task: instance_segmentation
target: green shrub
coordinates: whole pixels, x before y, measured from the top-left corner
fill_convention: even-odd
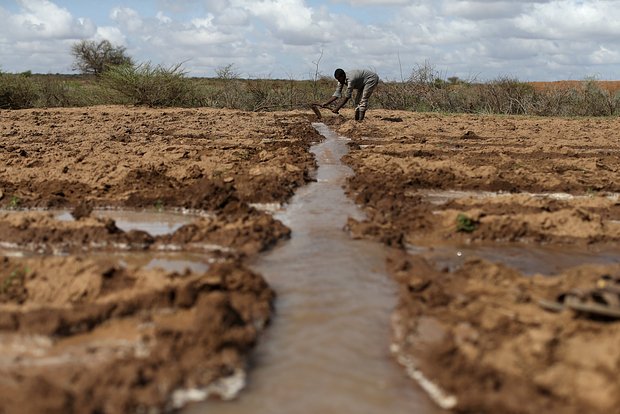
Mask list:
[[[613,115],[616,111],[620,102],[618,101],[617,96],[615,96],[607,90],[603,89],[597,81],[593,79],[586,79],[583,84],[582,106],[585,115],[596,116],[608,116]]]
[[[487,83],[483,89],[483,95],[482,99],[485,103],[484,112],[496,114],[507,114],[511,115],[522,114],[529,114],[531,107],[531,103],[535,97],[533,85],[521,82],[516,79],[505,77],[501,77],[491,82]]]
[[[103,85],[127,97],[132,104],[156,107],[167,107],[174,106],[185,107],[199,104],[195,89],[189,79],[186,78],[180,64],[167,68],[159,65],[155,67],[149,63],[144,63],[137,66],[129,65],[122,65],[111,68],[103,73],[102,78]]]
[[[71,98],[71,91],[68,82],[50,77],[48,77],[39,79],[39,93],[37,106],[50,107],[60,107],[75,106]]]
[[[463,213],[459,213],[456,219],[456,232],[465,232],[470,233],[475,230],[477,226],[477,222]]]
[[[37,85],[36,84],[29,75],[22,75],[0,73],[0,108],[5,109],[21,109],[34,107],[38,97]]]

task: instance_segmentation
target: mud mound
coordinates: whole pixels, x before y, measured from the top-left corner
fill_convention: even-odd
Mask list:
[[[575,120],[552,118],[532,118],[516,117],[501,119],[492,116],[419,114],[400,112],[403,123],[385,123],[380,118],[387,111],[375,111],[377,115],[371,116],[362,123],[347,122],[333,123],[340,133],[355,139],[361,150],[352,152],[346,160],[357,170],[362,168],[388,174],[399,174],[417,188],[469,189],[494,191],[565,192],[580,194],[591,192],[619,192],[618,177],[620,170],[613,155],[617,150],[617,143],[610,141],[610,131],[617,127],[618,119]],[[475,134],[478,138],[470,139]]]
[[[208,386],[218,379],[233,378],[231,388],[242,386],[246,354],[269,319],[274,295],[262,278],[234,262],[214,265],[206,274],[183,274],[111,268],[100,262],[75,258],[50,258],[19,260],[5,258],[1,264],[3,290],[0,294],[0,334],[3,338],[0,368],[4,379],[0,387],[4,412],[95,412],[110,413],[172,408],[175,403],[172,397],[187,388],[209,390]],[[220,391],[222,397],[228,397],[232,389]],[[38,398],[30,398],[33,391]]]
[[[274,245],[280,240],[290,236],[290,230],[280,222],[267,214],[254,211],[252,213],[243,215],[235,214],[228,215],[226,220],[221,220],[206,218],[197,221],[193,224],[185,225],[169,236],[162,236],[157,239],[157,246],[172,244],[184,246],[190,248],[196,244],[198,248],[201,244],[210,243],[215,245],[232,247],[241,253],[252,255],[265,250]]]
[[[283,202],[290,197],[294,189],[308,181],[315,162],[307,149],[321,138],[308,121],[308,115],[301,112],[273,113],[253,113],[224,110],[144,109],[103,106],[102,107],[12,111],[4,111],[0,134],[4,137],[0,153],[0,162],[7,167],[0,174],[0,207],[72,207],[86,200],[92,200],[95,206],[125,205],[134,206],[166,198],[167,207],[182,206],[193,201],[187,197],[193,191],[188,189],[201,179],[235,184],[237,198],[245,203],[268,202]]]
[[[457,242],[496,241],[593,244],[620,242],[620,204],[615,180],[620,180],[620,166],[607,155],[617,150],[617,143],[609,141],[604,131],[613,127],[617,120],[581,122],[552,119],[520,119],[519,129],[515,127],[515,121],[486,117],[453,115],[444,118],[426,114],[408,114],[402,116],[404,122],[387,124],[372,116],[365,124],[345,122],[336,127],[356,137],[345,160],[357,173],[348,183],[348,191],[355,200],[366,207],[368,219],[363,225],[351,223],[350,227],[360,235],[366,234],[382,240],[401,240],[400,244],[433,243],[449,240]],[[437,202],[424,194],[441,190],[465,192],[456,199]],[[558,128],[591,136],[591,140],[578,144],[569,134],[562,140],[557,138]],[[473,223],[469,231],[462,231],[457,222],[460,215]],[[536,151],[523,144],[531,141]],[[521,134],[532,133],[528,138]]]
[[[5,235],[2,240],[3,247],[9,249],[49,254],[104,251],[111,252],[127,251],[162,250],[169,248],[189,250],[220,250],[235,254],[253,255],[274,245],[277,241],[288,237],[291,233],[288,228],[268,214],[256,210],[242,204],[235,203],[236,210],[229,209],[217,215],[206,217],[197,216],[193,222],[182,226],[171,234],[152,236],[145,231],[137,230],[124,231],[118,228],[114,220],[103,217],[83,217],[78,221],[59,220],[53,213],[37,211],[19,211],[7,213],[0,213],[0,232]]]
[[[391,260],[392,271],[401,284],[399,305],[393,318],[395,339],[400,354],[408,355],[427,376],[458,398],[458,410],[469,412],[522,412],[523,399],[527,399],[527,412],[553,411],[567,413],[590,412],[602,413],[613,411],[618,403],[618,387],[614,378],[615,367],[620,358],[620,353],[615,345],[620,339],[620,325],[569,311],[558,313],[544,311],[537,302],[541,298],[552,299],[566,291],[591,288],[603,276],[611,274],[620,275],[620,266],[584,266],[558,275],[527,278],[512,269],[478,259],[471,259],[455,272],[442,272],[422,259],[396,257]]]

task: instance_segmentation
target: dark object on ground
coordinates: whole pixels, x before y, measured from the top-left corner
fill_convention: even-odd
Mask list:
[[[322,117],[321,113],[319,109],[318,105],[311,105],[311,108],[312,110],[315,114],[317,118],[317,119],[321,119]]]

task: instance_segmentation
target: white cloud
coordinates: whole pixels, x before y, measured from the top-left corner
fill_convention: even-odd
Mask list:
[[[613,50],[601,44],[598,49],[591,53],[590,58],[592,63],[597,64],[620,64],[620,54],[617,50]]]
[[[323,13],[317,13],[311,8],[304,5],[304,0],[238,0],[232,3],[246,10],[252,15],[261,20],[265,25],[271,29],[276,38],[284,44],[301,45],[306,45],[318,42],[330,41],[329,32],[332,26],[331,17]]]
[[[349,4],[353,6],[359,6],[363,5],[368,6],[404,6],[413,2],[410,0],[335,0],[334,3],[345,3]]]
[[[620,36],[620,26],[618,22],[620,18],[620,2],[595,0],[586,2],[577,0],[560,0],[547,3],[533,5],[529,13],[521,15],[515,22],[516,26],[532,37],[567,40],[589,38],[593,40]]]
[[[171,23],[172,21],[172,19],[168,16],[163,13],[164,12],[159,11],[158,12],[156,15],[156,19],[162,23],[167,24]]]
[[[202,18],[196,18],[191,20],[191,25],[195,28],[200,29],[204,28],[209,29],[213,29],[213,20],[214,16],[212,14],[208,14],[206,17]]]
[[[15,37],[21,39],[40,39],[44,40],[57,39],[65,39],[77,36],[83,36],[94,32],[95,28],[89,19],[75,19],[68,10],[59,7],[50,1],[46,0],[21,0],[19,3],[21,7],[20,12],[3,21],[3,23],[0,28],[0,32],[6,31],[9,37]]]
[[[119,28],[110,26],[102,26],[97,28],[97,31],[93,39],[97,41],[107,40],[114,45],[126,45],[127,41],[125,36]]]
[[[217,16],[216,19],[217,24],[227,26],[247,26],[249,23],[249,16],[247,11],[240,8],[234,8],[230,7],[222,11],[222,13]]]
[[[78,3],[65,0],[0,0],[0,60],[4,70],[15,71],[62,72],[71,67],[70,45],[79,39],[107,40],[127,47],[134,60],[166,64],[184,62],[193,75],[213,75],[215,68],[231,63],[241,72],[250,76],[307,77],[314,71],[314,63],[322,50],[321,71],[331,76],[334,67],[373,67],[385,78],[399,79],[401,67],[406,76],[417,64],[429,61],[450,76],[488,78],[511,73],[520,78],[541,80],[584,77],[596,72],[608,78],[618,77],[620,61],[620,0],[383,0],[159,0],[152,2],[137,0],[123,0],[122,7],[105,6],[105,0],[91,9],[106,10],[101,16],[82,15],[58,4]],[[90,12],[90,8],[81,6],[82,14]],[[11,1],[12,7],[3,6]]]
[[[450,0],[442,2],[442,15],[458,17],[475,21],[489,19],[501,19],[513,17],[519,15],[525,7],[526,2],[504,1],[475,1]]]
[[[124,7],[116,7],[111,10],[110,17],[113,21],[117,21],[120,26],[131,32],[135,32],[140,30],[143,26],[143,21],[138,12],[130,8]]]

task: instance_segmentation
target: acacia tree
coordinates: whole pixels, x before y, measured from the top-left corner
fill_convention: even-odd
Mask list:
[[[126,55],[126,48],[122,46],[114,46],[107,40],[103,40],[98,43],[94,41],[81,40],[72,45],[71,49],[71,53],[74,57],[74,63],[72,69],[79,71],[84,74],[92,74],[99,75],[111,67],[122,65],[133,65],[133,61],[130,57]]]

